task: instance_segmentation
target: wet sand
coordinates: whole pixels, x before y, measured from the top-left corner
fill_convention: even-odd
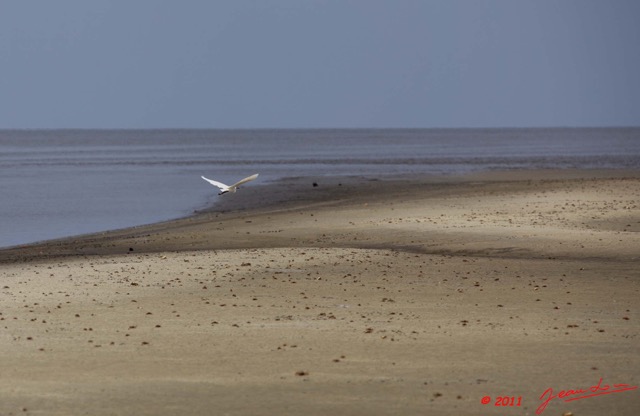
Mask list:
[[[600,171],[518,171],[417,179],[299,178],[265,186],[247,186],[209,210],[178,221],[15,248],[0,251],[0,346],[0,414],[271,415],[275,414],[408,415],[532,415],[550,395],[568,389],[603,393],[605,385],[623,391],[570,401],[587,393],[550,399],[543,414],[554,415],[638,415],[640,406],[640,362],[640,172]]]

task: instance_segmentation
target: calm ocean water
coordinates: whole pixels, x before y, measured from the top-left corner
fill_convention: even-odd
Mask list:
[[[267,183],[286,177],[329,175],[358,175],[374,177],[411,173],[455,174],[481,170],[547,168],[587,168],[640,169],[640,128],[598,128],[594,129],[485,129],[311,130],[70,130],[0,131],[0,248],[43,240],[144,224],[180,217],[211,204],[218,198],[213,187],[200,179],[200,174],[229,184],[254,172],[261,173],[258,182]]]

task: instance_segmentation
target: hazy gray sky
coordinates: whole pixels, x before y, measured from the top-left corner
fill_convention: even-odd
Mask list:
[[[169,128],[348,127],[640,126],[640,0],[316,0],[111,0],[0,0],[0,128]]]

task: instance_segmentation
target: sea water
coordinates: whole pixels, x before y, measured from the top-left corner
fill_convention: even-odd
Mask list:
[[[406,174],[459,174],[483,170],[569,168],[640,169],[640,128],[543,128],[537,129],[425,129],[193,130],[0,130],[0,248],[43,240],[145,224],[184,216],[214,203],[218,197],[215,188],[200,179],[201,174],[225,183],[232,183],[253,173],[260,173],[259,180],[253,184],[273,182],[286,177],[355,175],[373,178]]]

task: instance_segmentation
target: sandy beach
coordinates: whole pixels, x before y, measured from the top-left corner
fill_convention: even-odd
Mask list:
[[[327,415],[535,415],[640,415],[640,224],[640,171],[494,171],[455,177],[393,178],[297,178],[263,186],[248,186],[193,217],[158,224],[0,250],[0,346],[0,415]]]

